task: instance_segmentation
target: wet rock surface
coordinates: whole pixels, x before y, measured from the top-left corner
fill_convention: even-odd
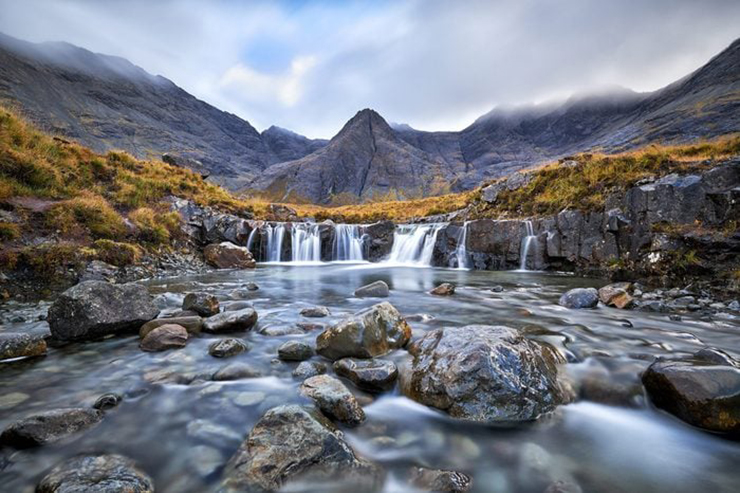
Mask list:
[[[197,335],[202,331],[203,319],[199,316],[178,316],[176,317],[161,318],[152,320],[144,324],[139,330],[139,337],[143,339],[150,332],[156,328],[168,324],[174,324],[182,326],[185,328],[189,335]]]
[[[111,334],[127,333],[138,330],[142,325],[156,317],[159,311],[153,303],[147,290],[144,286],[137,284],[114,285],[101,281],[88,281],[79,284],[62,293],[49,309],[48,320],[52,335],[56,340],[63,341],[92,340]]]
[[[411,329],[395,307],[386,301],[372,306],[349,317],[321,333],[317,338],[317,353],[331,360],[335,360],[345,357],[369,358],[385,354],[391,350],[400,348],[406,345],[411,336]]]
[[[210,317],[204,320],[203,327],[204,332],[221,333],[241,331],[246,331],[252,329],[256,323],[258,318],[257,313],[253,308],[246,308],[242,310],[225,312]]]
[[[359,388],[366,391],[377,393],[387,391],[394,387],[398,374],[398,370],[394,362],[377,359],[369,359],[343,358],[334,363],[333,368],[337,375],[347,378],[351,381]]]
[[[151,352],[164,351],[170,349],[176,349],[185,347],[188,339],[188,335],[187,330],[183,326],[175,324],[164,324],[150,331],[140,342],[140,346],[143,351]]]
[[[0,436],[0,445],[9,446],[17,448],[25,448],[43,445],[47,443],[54,442],[92,427],[102,420],[103,415],[99,410],[84,408],[72,408],[47,411],[32,415],[15,422],[5,428]]]
[[[528,340],[517,330],[501,326],[468,326],[432,330],[411,347],[414,358],[408,374],[403,374],[402,390],[414,400],[444,410],[456,418],[487,423],[533,420],[544,414],[554,411],[558,405],[569,402],[572,398],[569,388],[560,381],[559,366],[565,362],[555,349],[548,345]]]
[[[314,349],[309,345],[305,343],[297,341],[287,341],[278,348],[278,357],[284,361],[303,361],[311,358],[314,354]]]
[[[341,381],[329,375],[317,375],[304,380],[300,388],[301,394],[312,399],[323,413],[330,418],[351,426],[356,426],[362,423],[365,419],[365,414],[357,400]]]
[[[220,307],[218,298],[211,294],[198,292],[200,293],[188,293],[183,300],[182,309],[185,311],[192,311],[203,317],[209,317],[218,314],[220,310]]]
[[[33,335],[25,333],[6,333],[0,332],[0,361],[8,359],[39,356],[46,354],[47,346],[44,338],[40,335]]]
[[[455,294],[455,286],[449,283],[443,283],[431,290],[430,293],[431,294],[439,296],[449,296]]]
[[[216,268],[223,269],[250,269],[255,267],[256,263],[251,253],[246,247],[238,246],[230,242],[223,242],[218,244],[212,244],[205,247],[203,252],[205,260],[208,264]]]
[[[326,364],[321,362],[303,361],[292,371],[292,376],[300,379],[304,379],[315,376],[319,375],[326,374],[328,369]]]
[[[604,305],[624,309],[632,307],[634,303],[634,299],[631,295],[632,283],[626,282],[610,284],[599,289],[598,294],[599,299]]]
[[[359,297],[388,297],[390,292],[387,284],[383,281],[377,281],[361,287],[355,290],[354,296]]]
[[[123,398],[120,394],[112,393],[106,393],[97,398],[93,405],[93,408],[103,411],[109,410],[114,408],[119,405]]]
[[[232,357],[247,351],[250,349],[248,344],[241,340],[233,338],[228,338],[213,343],[209,346],[208,353],[212,356],[218,358],[227,358]]]
[[[214,381],[227,381],[248,378],[256,378],[262,376],[262,372],[258,369],[248,364],[242,363],[232,363],[219,369],[212,377]]]
[[[305,308],[300,311],[300,314],[305,317],[312,318],[320,318],[329,316],[331,313],[329,309],[326,307],[317,306],[319,307],[313,307]]]
[[[595,308],[598,304],[599,298],[598,291],[594,288],[576,288],[564,293],[559,300],[559,304],[564,307],[572,309],[578,309]]]
[[[36,493],[94,492],[103,493],[151,493],[155,492],[153,482],[149,476],[140,469],[131,459],[118,455],[101,455],[87,456],[83,455],[67,460],[53,468],[41,481],[36,489]]]
[[[461,472],[442,470],[436,470],[418,467],[414,467],[409,472],[409,482],[413,487],[423,491],[458,493],[466,492],[470,490],[472,483],[471,477]]]

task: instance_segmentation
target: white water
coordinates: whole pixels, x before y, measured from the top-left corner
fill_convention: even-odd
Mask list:
[[[526,229],[527,234],[522,241],[520,253],[520,270],[525,271],[527,270],[527,258],[529,254],[530,249],[533,245],[536,249],[537,243],[537,237],[534,233],[532,221],[528,220],[524,222]]]
[[[267,224],[265,228],[266,236],[266,261],[271,262],[280,262],[281,260],[282,245],[285,231],[285,224],[281,223],[275,224]]]
[[[335,232],[333,254],[333,260],[338,261],[363,261],[363,242],[360,233],[360,229],[358,225],[344,224],[337,224],[335,227]]]
[[[423,224],[419,225],[399,225],[395,228],[393,245],[387,263],[397,265],[431,266],[431,262],[434,248],[438,233],[445,225],[443,224]]]
[[[292,256],[291,260],[294,262],[321,262],[321,250],[319,225],[315,223],[292,223],[292,236],[291,241]]]
[[[457,262],[457,268],[466,270],[471,268],[466,244],[467,238],[468,221],[465,222],[457,239],[457,245],[455,253],[456,258]]]

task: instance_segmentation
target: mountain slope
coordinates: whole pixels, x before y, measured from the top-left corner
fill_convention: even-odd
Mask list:
[[[305,138],[294,134],[284,137],[282,146],[271,146],[255,128],[235,115],[224,112],[194,97],[163,77],[153,76],[122,58],[96,54],[66,43],[29,43],[0,34],[0,100],[20,107],[23,112],[44,129],[70,137],[98,152],[121,148],[138,157],[158,157],[164,153],[179,155],[202,162],[216,181],[235,188],[270,165],[282,161],[281,148],[291,147],[291,157],[302,156],[316,149],[305,144]]]
[[[402,140],[381,116],[373,110],[366,109],[357,113],[325,147],[303,158],[269,167],[249,187],[261,190],[273,199],[284,201],[306,201],[325,204],[355,203],[388,198],[399,199],[441,194],[449,190],[449,184],[461,170],[456,166],[451,166]]]

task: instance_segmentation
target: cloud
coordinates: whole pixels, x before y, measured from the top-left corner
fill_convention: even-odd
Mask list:
[[[740,2],[728,0],[603,0],[468,0],[459,3],[440,0],[309,2],[164,0],[155,2],[140,0],[95,2],[82,0],[0,0],[0,31],[32,41],[65,40],[92,50],[125,57],[148,71],[164,75],[198,97],[248,120],[259,129],[275,124],[315,137],[330,137],[359,109],[372,106],[389,120],[428,130],[460,129],[496,105],[541,101],[607,85],[619,85],[641,91],[655,90],[693,71],[739,36]]]

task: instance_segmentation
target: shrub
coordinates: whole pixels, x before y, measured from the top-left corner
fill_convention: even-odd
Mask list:
[[[20,229],[18,225],[13,223],[4,222],[0,222],[0,241],[10,241],[15,239],[20,236]]]
[[[112,239],[119,238],[126,233],[126,226],[120,214],[114,210],[104,198],[92,194],[88,194],[59,203],[51,208],[46,214],[48,224],[64,234],[71,234],[83,228],[95,239]]]
[[[95,252],[95,256],[99,259],[105,262],[119,267],[123,267],[137,263],[141,259],[142,251],[138,246],[129,243],[110,241],[112,240],[102,239],[94,242]]]
[[[140,241],[154,245],[160,245],[169,243],[170,239],[176,235],[179,230],[180,221],[180,217],[176,212],[158,213],[149,208],[140,208],[129,214],[129,218],[138,229],[137,236]]]

